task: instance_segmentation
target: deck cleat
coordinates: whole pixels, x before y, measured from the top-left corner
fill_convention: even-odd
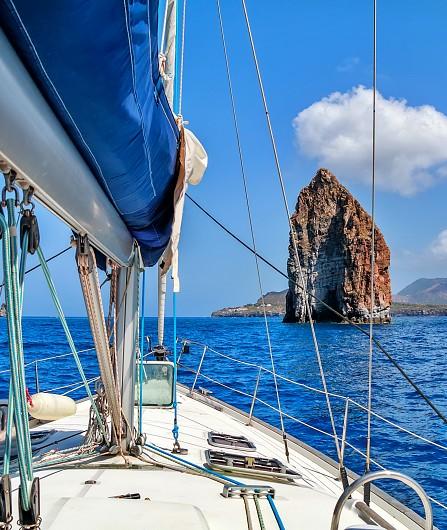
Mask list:
[[[179,444],[178,440],[175,440],[172,451],[170,452],[173,454],[185,455],[188,454],[188,449],[184,448],[181,448],[180,444]]]

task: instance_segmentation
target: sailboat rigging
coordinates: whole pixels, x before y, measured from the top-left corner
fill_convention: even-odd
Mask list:
[[[0,169],[5,179],[0,220],[9,357],[9,392],[6,415],[3,474],[0,484],[0,528],[11,529],[14,513],[22,529],[56,528],[187,528],[221,530],[225,528],[274,528],[345,529],[388,528],[434,529],[431,500],[419,484],[402,474],[385,469],[372,471],[371,446],[372,388],[374,346],[382,351],[444,423],[446,418],[380,343],[373,334],[374,294],[376,31],[376,0],[373,4],[373,74],[371,304],[369,331],[349,322],[369,338],[368,407],[330,391],[311,310],[305,275],[302,267],[246,0],[240,0],[245,24],[299,279],[298,287],[306,293],[305,305],[322,388],[313,388],[278,374],[270,324],[267,316],[260,262],[273,266],[258,250],[221,2],[216,3],[233,123],[251,240],[247,245],[188,194],[189,185],[199,185],[208,165],[208,153],[184,121],[184,63],[187,10],[186,0],[111,3],[105,0],[79,5],[75,2],[43,5],[24,1],[0,0]],[[180,292],[179,245],[186,197],[254,255],[270,368],[218,352],[213,347],[177,336],[177,301]],[[76,402],[55,392],[78,387],[65,383],[51,392],[39,392],[38,365],[51,359],[35,360],[36,394],[29,393],[22,325],[25,274],[41,268],[88,400]],[[47,263],[74,247],[78,275],[99,368],[99,377],[87,377]],[[199,377],[230,390],[234,389],[203,371],[203,360],[211,354],[257,373],[253,394],[244,387],[235,390],[250,401],[249,415],[195,387]],[[329,433],[286,412],[281,399],[281,384],[286,382],[324,396],[330,427]],[[47,259],[44,254],[45,234],[39,239],[38,220],[32,201],[34,197],[61,219],[75,232],[70,246]],[[158,344],[145,353],[145,321],[146,267],[157,267],[158,289]],[[400,481],[416,490],[425,511],[425,519],[369,484],[384,478]],[[330,459],[288,433],[286,421],[294,421],[327,435],[335,446],[336,460]],[[349,406],[367,412],[366,454],[347,441]],[[202,350],[190,389],[177,379],[183,356],[192,345]],[[173,348],[165,343],[165,311],[168,275],[173,285]],[[365,457],[365,473],[359,477],[345,467],[344,451],[349,446]],[[258,395],[262,373],[272,378],[276,404],[265,403]],[[278,414],[279,430],[253,416],[257,402]],[[338,432],[334,403],[338,398],[345,401],[343,433]],[[27,256],[36,252],[40,264],[26,270]],[[109,309],[105,311],[101,286],[109,287]],[[115,491],[126,487],[139,490],[136,494]],[[426,443],[447,449],[424,437],[415,435]],[[102,285],[99,280],[100,269],[108,274]]]

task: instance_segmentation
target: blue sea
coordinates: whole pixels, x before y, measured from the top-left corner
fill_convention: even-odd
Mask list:
[[[396,317],[391,325],[376,326],[374,331],[378,339],[441,410],[447,415],[447,317]],[[374,417],[372,423],[372,458],[384,467],[405,472],[422,484],[428,495],[447,505],[447,451],[415,438]],[[447,427],[415,392],[381,352],[376,350],[374,354],[373,387],[373,408],[375,412],[411,431],[447,447]],[[368,338],[349,326],[337,324],[319,324],[316,329],[329,390],[367,405]],[[178,318],[178,336],[202,343],[223,354],[271,368],[263,320],[258,318]],[[323,395],[279,379],[279,390],[283,412],[320,430],[313,429],[284,417],[286,431],[332,457],[336,456],[333,438],[318,431],[331,432],[325,399]],[[271,318],[269,322],[277,374],[318,389],[322,388],[319,371],[308,325],[283,324],[279,318]],[[218,397],[246,411],[250,408],[250,398],[227,387],[249,394],[253,394],[258,370],[229,360],[208,350],[201,369],[203,374],[225,385],[225,387],[200,377],[197,385],[210,390]],[[23,326],[28,388],[34,393],[37,385],[34,360],[70,352],[59,320],[52,318],[25,318]],[[79,378],[73,359],[68,356],[39,363],[38,382],[41,391],[76,383]],[[346,440],[357,449],[365,452],[367,416],[362,409],[351,405]],[[2,373],[8,366],[6,319],[0,319],[0,398],[7,398],[8,373]],[[78,349],[87,350],[93,346],[87,319],[71,317],[68,321]],[[191,385],[194,376],[188,369],[198,367],[203,348],[194,344],[181,360],[180,381]],[[378,484],[420,513],[420,504],[412,492],[391,482]],[[259,399],[275,407],[277,403],[272,376],[265,373],[261,378],[258,393]],[[345,453],[346,466],[361,473],[364,467],[364,458],[348,446]],[[81,356],[87,376],[92,379],[99,373],[94,353],[86,350]],[[256,403],[254,414],[279,427],[278,413],[265,405]],[[341,437],[345,402],[341,398],[331,398],[337,430]],[[441,529],[447,528],[447,511],[433,504],[436,525]],[[145,333],[156,343],[156,320],[148,317],[145,321]],[[166,345],[172,345],[172,319],[166,319]],[[75,399],[84,396],[81,389],[70,393]],[[61,392],[73,389],[67,386]]]

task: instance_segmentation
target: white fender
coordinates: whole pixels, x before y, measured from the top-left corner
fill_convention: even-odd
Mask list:
[[[38,393],[31,396],[31,400],[32,404],[28,402],[28,412],[33,418],[41,420],[56,420],[76,414],[76,404],[74,400],[68,396],[46,393]]]

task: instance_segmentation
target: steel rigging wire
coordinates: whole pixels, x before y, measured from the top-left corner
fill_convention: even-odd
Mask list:
[[[373,365],[373,357],[374,347],[373,340],[374,336],[373,331],[375,299],[375,286],[374,282],[375,270],[375,179],[376,157],[376,99],[377,75],[377,1],[373,0],[373,61],[372,72],[373,82],[372,115],[372,141],[371,146],[372,150],[371,155],[372,172],[371,177],[371,214],[372,226],[371,230],[370,281],[370,295],[371,299],[370,310],[369,335],[368,377],[367,433],[366,450],[366,458],[365,473],[370,472],[371,462],[371,433],[372,389]],[[368,506],[370,503],[371,483],[367,483],[364,488],[364,501]]]
[[[361,333],[369,337],[369,331],[364,329],[311,292],[292,279],[289,279],[287,274],[262,255],[257,252],[233,232],[229,229],[212,214],[192,197],[186,192],[186,197],[203,213],[215,224],[225,232],[232,238],[252,254],[256,254],[258,258],[270,268],[282,276],[290,281],[298,288],[304,292],[311,298],[321,304],[336,316],[340,320],[348,324]],[[447,418],[417,384],[413,380],[406,372],[403,368],[386,349],[377,338],[373,336],[373,342],[377,349],[382,352],[385,356],[393,365],[416,392],[442,421],[447,425]],[[73,247],[70,246],[46,259],[47,263],[65,253]],[[39,264],[24,272],[27,274],[42,266]],[[2,283],[0,287],[5,286]]]
[[[255,68],[261,97],[265,113],[266,122],[271,143],[277,174],[289,227],[290,231],[290,238],[294,254],[295,264],[297,268],[301,283],[304,288],[305,280],[300,260],[294,228],[291,217],[283,178],[272,125],[261,73],[258,60],[245,0],[242,0],[242,6]],[[307,316],[310,326],[311,334],[326,400],[331,425],[334,436],[334,440],[339,461],[341,461],[341,456],[339,440],[337,434],[332,408],[329,396],[325,374],[313,320],[308,296],[304,296],[304,300]]]
[[[254,254],[258,285],[263,313],[266,336],[269,354],[278,409],[279,413],[280,423],[286,458],[288,462],[290,461],[287,440],[277,379],[269,325],[267,317],[263,286],[257,252],[256,240],[250,202],[247,179],[238,123],[236,106],[231,77],[231,73],[229,60],[226,43],[220,0],[216,0],[222,44],[225,61],[227,79],[232,111],[233,122],[235,133],[244,192],[246,206],[251,237],[252,246],[255,252]]]
[[[337,316],[339,320],[348,324],[369,338],[369,331],[364,329],[321,299],[316,295],[305,288],[293,279],[290,279],[286,273],[277,267],[270,261],[260,254],[257,253],[259,259],[276,272],[287,279],[308,296],[322,305],[327,309]],[[447,425],[447,418],[416,383],[412,379],[394,358],[385,348],[377,338],[373,336],[373,343],[387,358],[413,388],[416,392],[428,405],[443,422]],[[240,238],[187,193],[186,197],[211,220],[225,232],[250,252],[254,254],[254,249]]]

